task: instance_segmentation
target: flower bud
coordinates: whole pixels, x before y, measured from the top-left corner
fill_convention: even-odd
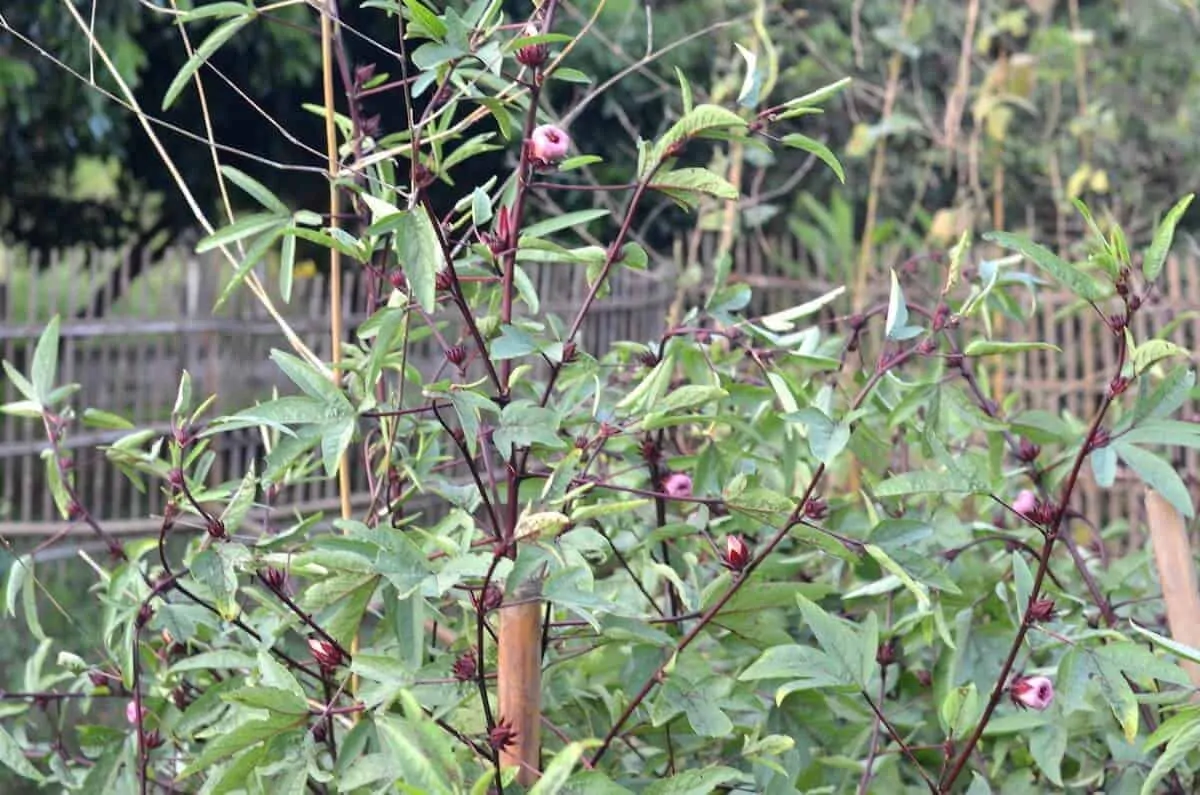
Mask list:
[[[1009,687],[1009,694],[1014,704],[1023,709],[1030,708],[1040,711],[1047,709],[1053,701],[1054,695],[1054,689],[1052,681],[1044,676],[1017,676]]]
[[[223,540],[228,537],[225,526],[221,520],[215,517],[211,517],[206,526],[207,533],[213,538],[217,540]]]
[[[1017,453],[1017,458],[1024,463],[1031,463],[1039,457],[1041,450],[1040,446],[1027,439],[1022,438],[1019,443]]]
[[[816,496],[812,496],[806,500],[803,510],[805,518],[816,521],[824,519],[828,514],[829,510],[827,502],[823,499]]]
[[[878,646],[876,656],[876,663],[882,667],[885,668],[895,663],[898,657],[897,650],[898,643],[896,638],[891,638]]]
[[[662,490],[672,499],[690,498],[692,495],[692,489],[693,485],[691,477],[685,473],[671,473],[664,478],[662,482]]]
[[[519,63],[529,68],[536,69],[542,66],[548,58],[548,46],[544,41],[536,44],[525,45],[517,50],[516,58]],[[531,22],[524,29],[522,38],[538,36],[540,32],[535,24]]]
[[[336,668],[343,663],[343,656],[339,648],[327,640],[316,638],[310,638],[307,642],[314,659],[322,669],[328,671]]]
[[[488,732],[488,745],[497,751],[503,750],[514,742],[517,736],[517,732],[513,728],[510,721],[506,718],[501,717],[497,722],[495,726]]]
[[[1017,498],[1013,501],[1012,506],[1013,510],[1018,514],[1028,518],[1032,518],[1038,506],[1038,500],[1035,494],[1030,490],[1026,489],[1019,492]]]
[[[453,278],[447,270],[437,271],[435,278],[435,289],[440,292],[446,292],[451,290],[453,285]]]
[[[461,370],[466,359],[467,351],[462,345],[453,345],[446,348],[444,354],[446,359],[453,365]]]
[[[750,552],[744,540],[738,535],[731,535],[726,537],[726,547],[722,559],[722,565],[736,573],[744,570],[750,561]]]
[[[453,676],[457,681],[462,682],[472,681],[476,679],[478,671],[478,660],[474,649],[472,648],[465,652],[456,659],[452,667],[452,672]]]
[[[130,700],[127,704],[125,712],[127,722],[131,724],[137,724],[147,716],[148,712],[144,706],[139,710],[137,704],[134,700]]]
[[[275,591],[282,591],[286,582],[286,574],[283,570],[273,567],[268,567],[261,572],[264,581],[268,587]]]
[[[1029,621],[1036,623],[1042,623],[1050,620],[1054,617],[1055,609],[1055,604],[1054,600],[1042,598],[1033,601],[1028,610]]]
[[[160,732],[156,729],[146,734],[144,738],[145,746],[147,750],[153,750],[163,745],[164,740]]]
[[[555,125],[546,124],[539,126],[534,129],[527,144],[529,156],[537,167],[546,167],[556,165],[564,159],[570,146],[570,138],[566,133]]]

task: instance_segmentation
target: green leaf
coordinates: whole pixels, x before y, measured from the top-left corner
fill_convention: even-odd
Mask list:
[[[1191,646],[1161,635],[1139,625],[1131,619],[1130,624],[1134,630],[1146,637],[1153,643],[1186,660],[1200,664],[1200,650]]]
[[[1196,386],[1196,372],[1188,365],[1180,365],[1172,370],[1150,394],[1140,393],[1134,408],[1134,424],[1144,419],[1167,417],[1181,407],[1186,401],[1191,391]],[[1148,383],[1148,379],[1139,379],[1139,385],[1144,386]]]
[[[845,173],[842,165],[834,153],[823,143],[807,136],[797,133],[785,135],[780,142],[788,147],[800,149],[814,155],[827,165],[834,173],[841,183],[845,184]]]
[[[795,328],[794,321],[813,314],[842,295],[846,290],[846,286],[840,286],[817,298],[795,307],[761,317],[759,322],[766,328],[772,331],[781,333],[791,331]]]
[[[288,218],[268,213],[244,214],[232,223],[215,231],[198,242],[195,252],[203,253],[270,230],[276,230],[281,234],[289,222]]]
[[[1189,356],[1189,352],[1180,346],[1167,340],[1157,339],[1151,339],[1136,347],[1130,354],[1130,359],[1135,375],[1140,375],[1159,361],[1175,356]]]
[[[575,742],[568,745],[556,754],[554,758],[545,768],[540,779],[533,786],[529,791],[529,795],[558,795],[562,792],[572,772],[582,755],[585,747],[583,743]]]
[[[1061,770],[1063,758],[1067,749],[1068,733],[1066,726],[1056,723],[1052,723],[1034,730],[1029,737],[1029,749],[1038,767],[1050,782],[1061,789],[1064,785]]]
[[[1112,446],[1106,446],[1093,450],[1089,455],[1089,461],[1097,485],[1101,488],[1111,488],[1115,482],[1118,466],[1118,461],[1116,453]]]
[[[255,708],[293,715],[306,715],[309,711],[308,704],[304,697],[288,690],[270,687],[246,687],[221,695],[224,700]]]
[[[512,403],[505,407],[501,414],[499,427],[494,430],[493,437],[497,449],[504,458],[511,457],[514,446],[527,447],[538,444],[558,449],[566,446],[565,441],[558,436],[560,422],[558,414],[552,410],[541,407],[527,400],[520,400]]]
[[[897,577],[904,586],[916,598],[919,610],[926,611],[930,609],[931,604],[928,586],[914,579],[912,575],[881,548],[873,544],[867,544],[864,550],[886,571]]]
[[[215,605],[223,618],[230,620],[236,617],[240,611],[236,599],[238,581],[231,556],[221,554],[223,547],[210,547],[197,554],[191,566],[191,574],[199,582],[203,584],[212,592]]]
[[[238,187],[266,209],[280,215],[290,215],[290,209],[268,189],[264,185],[238,169],[224,164],[221,168],[221,173]]]
[[[973,729],[981,716],[983,707],[975,683],[969,683],[968,685],[955,687],[948,690],[939,708],[939,719],[946,736],[963,737]]]
[[[669,677],[661,688],[652,713],[653,725],[663,725],[680,712],[684,713],[694,733],[701,737],[726,737],[733,729],[733,723],[717,704],[718,700],[726,694],[728,689],[727,683],[711,677],[699,682],[691,681],[680,675],[676,674]]]
[[[1190,519],[1196,517],[1190,494],[1187,487],[1174,467],[1158,456],[1140,448],[1118,441],[1114,446],[1119,457],[1149,486],[1157,491],[1185,517]]]
[[[708,131],[733,127],[745,127],[747,122],[735,113],[725,108],[710,104],[701,104],[684,114],[655,144],[645,165],[645,170],[656,168],[667,155],[668,151],[675,145],[684,142],[694,136]]]
[[[559,214],[527,226],[522,232],[520,245],[525,245],[527,238],[543,237],[565,229],[581,226],[609,215],[610,210],[602,208],[589,209]]]
[[[55,314],[40,335],[33,354],[30,375],[35,400],[43,406],[48,405],[57,368],[60,333],[60,317]]]
[[[839,93],[852,83],[852,77],[845,77],[800,97],[787,101],[784,106],[790,109],[816,106]]]
[[[1079,297],[1085,300],[1094,301],[1103,298],[1107,292],[1103,286],[1088,274],[1068,263],[1046,248],[1023,237],[1006,232],[995,231],[984,234],[984,239],[997,244],[1004,248],[1016,251],[1032,261]]]
[[[377,720],[376,725],[380,743],[393,760],[398,771],[402,771],[404,786],[414,791],[432,795],[449,795],[453,791],[448,784],[446,776],[427,747],[416,727],[409,722],[393,716],[383,716]]]
[[[977,339],[969,342],[963,351],[964,355],[974,357],[993,355],[1006,355],[1037,350],[1047,350],[1061,353],[1061,349],[1056,345],[1045,342],[994,341],[990,340]]]
[[[888,309],[885,322],[885,335],[887,339],[901,341],[910,339],[920,334],[922,330],[919,326],[908,326],[908,313],[907,306],[898,277],[894,269],[891,269],[891,286]]]
[[[192,55],[175,76],[165,92],[162,103],[162,111],[167,111],[199,68],[222,46],[255,17],[256,11],[251,8],[246,8],[242,15],[229,20],[213,30],[195,50]]]
[[[650,186],[653,189],[669,193],[675,191],[692,191],[728,200],[736,200],[739,196],[739,189],[724,178],[706,168],[689,167],[656,174]]]
[[[890,497],[929,493],[972,493],[977,490],[974,484],[960,474],[952,472],[937,472],[916,470],[901,473],[885,480],[875,487],[874,493],[878,497]]]
[[[832,616],[802,594],[797,594],[796,598],[805,621],[820,643],[823,650],[843,669],[857,686],[867,688],[875,668],[876,647],[866,648],[855,627],[847,621]]]
[[[655,781],[642,790],[642,795],[710,795],[726,784],[746,778],[744,773],[730,767],[720,766],[696,770],[690,770],[675,776]]]
[[[20,777],[40,783],[46,779],[25,757],[24,750],[4,728],[0,725],[0,763]]]
[[[281,297],[284,303],[290,303],[293,286],[296,252],[296,237],[291,232],[292,227],[284,229],[281,247],[279,285]]]
[[[135,428],[134,424],[125,418],[115,414],[97,409],[87,408],[81,418],[84,424],[89,427],[110,430],[131,430]]]
[[[307,716],[302,717],[279,715],[275,715],[265,719],[250,721],[218,735],[208,742],[198,756],[179,773],[177,778],[181,780],[209,767],[214,763],[250,747],[264,742],[304,725],[307,721]]]
[[[656,406],[657,411],[668,412],[696,408],[728,397],[728,392],[720,387],[689,384],[672,391],[666,395],[660,406]]]
[[[1143,274],[1148,281],[1153,281],[1160,275],[1173,242],[1177,225],[1195,197],[1194,192],[1181,198],[1168,212],[1156,230],[1150,246],[1145,253],[1142,266]]]
[[[768,649],[738,677],[739,681],[753,681],[765,679],[785,679],[789,682],[780,688],[776,696],[777,703],[783,703],[780,697],[801,690],[829,688],[853,684],[854,680],[850,672],[827,654],[815,648],[798,645],[780,645]]]
[[[783,416],[786,421],[801,423],[805,426],[808,444],[813,456],[822,463],[829,464],[844,450],[850,439],[850,426],[844,422],[835,422],[816,407],[809,407]]]
[[[198,19],[237,16],[248,13],[248,3],[228,1],[216,2],[205,4],[187,11],[183,11],[179,14],[178,21],[188,23]]]
[[[1185,763],[1188,755],[1200,745],[1200,721],[1196,721],[1178,734],[1169,741],[1161,754],[1147,774],[1139,795],[1154,795],[1158,790],[1159,783],[1166,777],[1169,772]]]

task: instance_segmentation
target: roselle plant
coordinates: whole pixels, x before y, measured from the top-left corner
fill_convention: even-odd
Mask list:
[[[735,103],[705,102],[684,79],[678,118],[652,140],[641,141],[629,184],[601,187],[625,197],[599,246],[579,241],[607,212],[545,213],[531,191],[570,191],[591,157],[575,150],[542,91],[568,70],[571,37],[555,33],[557,2],[545,0],[530,19],[504,21],[495,2],[440,12],[411,0],[399,10],[406,72],[395,84],[415,109],[404,130],[386,132],[364,114],[360,93],[388,78],[351,64],[328,16],[322,18],[328,70],[341,72],[349,114],[335,114],[329,97],[331,210],[289,208],[246,173],[225,166],[221,175],[262,209],[210,230],[199,249],[222,252],[234,266],[228,290],[248,289],[270,303],[254,266],[279,245],[285,301],[297,238],[328,248],[334,268],[363,268],[371,276],[370,319],[346,336],[335,311],[336,356],[323,362],[279,318],[292,349],[271,356],[294,390],[223,415],[182,374],[169,435],[154,435],[100,409],[78,410],[71,385],[56,385],[59,321],[48,324],[26,373],[4,367],[24,399],[3,409],[44,424],[48,481],[63,517],[107,542],[107,559],[89,558],[90,592],[103,606],[102,648],[84,648],[40,630],[34,559],[12,568],[6,607],[40,639],[21,692],[7,692],[0,761],[19,777],[65,792],[374,793],[1042,792],[1069,787],[1108,792],[1186,791],[1200,731],[1189,679],[1173,658],[1200,659],[1200,653],[1168,639],[1152,602],[1154,572],[1143,550],[1098,554],[1111,537],[1072,508],[1082,475],[1109,486],[1123,465],[1190,518],[1194,503],[1181,477],[1154,448],[1200,444],[1200,426],[1174,417],[1196,389],[1183,349],[1130,331],[1153,291],[1189,196],[1166,215],[1147,250],[1135,260],[1118,226],[1102,229],[1080,205],[1093,236],[1089,261],[1077,265],[1016,234],[990,233],[981,252],[966,235],[954,249],[891,274],[886,300],[851,313],[842,287],[770,316],[749,315],[750,288],[731,279],[729,257],[657,337],[594,348],[582,330],[617,273],[649,266],[630,229],[655,195],[695,210],[737,198],[740,187],[698,161],[729,148],[801,147],[841,172],[833,152],[800,131],[845,80],[777,105],[754,57]],[[994,395],[989,374],[1021,354],[1055,355],[1054,345],[992,338],[994,316],[1026,317],[1029,294],[1057,287],[1076,294],[1081,315],[1109,329],[1116,364],[1089,417],[1023,410],[1020,394]],[[81,423],[130,429],[104,453],[135,480],[170,497],[157,538],[119,542],[79,497],[86,473],[68,465],[62,443]],[[513,138],[515,168],[487,185],[467,185],[449,213],[435,208],[429,188],[498,138],[484,123]],[[247,428],[266,439],[266,455],[231,483],[210,482],[214,441]],[[237,3],[214,3],[181,15],[181,24],[220,19],[179,79],[178,94],[210,54],[254,16]],[[550,265],[582,270],[590,290],[570,315],[552,315],[527,268]],[[289,515],[286,498],[296,484],[334,477],[344,488],[340,516]],[[347,493],[352,466],[368,473],[369,504],[353,506]],[[445,362],[421,368],[408,353],[432,338]]]

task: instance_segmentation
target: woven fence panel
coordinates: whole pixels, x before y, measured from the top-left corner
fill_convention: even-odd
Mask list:
[[[1060,347],[1062,352],[1036,351],[988,364],[1003,367],[988,374],[995,396],[1002,401],[1007,394],[1019,396],[1018,409],[1047,411],[1061,416],[1064,411],[1086,421],[1095,411],[1116,368],[1117,347],[1111,331],[1090,307],[1078,305],[1073,295],[1055,292],[1041,293],[1031,320],[1022,324],[995,317],[994,333],[998,339],[1052,342]],[[754,290],[747,317],[776,312],[816,298],[841,284],[822,273],[794,235],[768,236],[753,234],[740,237],[733,245],[731,281],[746,283]],[[1159,281],[1161,288],[1152,294],[1137,315],[1132,330],[1136,341],[1143,342],[1172,327],[1166,338],[1193,352],[1200,350],[1200,257],[1169,257]],[[1102,489],[1095,483],[1089,466],[1084,467],[1074,506],[1098,529],[1122,519],[1132,528],[1127,543],[1139,544],[1145,521],[1144,486],[1122,465],[1113,488]],[[908,300],[932,306],[945,276],[944,266],[927,259],[903,260],[897,257],[889,264],[901,270]],[[718,256],[717,235],[709,234],[680,244],[688,262],[702,264],[706,275],[692,300],[700,299]],[[1194,502],[1200,502],[1200,453],[1193,449],[1171,448],[1167,453],[1189,487]],[[886,266],[879,266],[880,278],[871,280],[858,307],[879,306],[888,300],[890,286]],[[846,311],[845,301],[822,310],[825,318]],[[1200,406],[1189,404],[1181,410],[1185,416],[1197,416]]]
[[[114,411],[143,426],[166,434],[182,369],[191,374],[197,396],[216,395],[215,412],[235,410],[270,397],[274,388],[287,395],[295,390],[268,356],[273,348],[289,350],[288,342],[264,307],[245,289],[235,291],[217,312],[213,308],[230,271],[223,262],[176,249],[145,271],[118,255],[70,258],[48,263],[26,260],[24,269],[0,269],[0,357],[25,368],[48,316],[62,315],[59,380],[81,385],[73,404]],[[0,415],[0,535],[39,535],[63,529],[47,487],[42,453],[48,448],[41,422]],[[65,451],[76,470],[81,501],[114,533],[156,531],[165,499],[155,484],[140,492],[95,448],[115,441],[122,433],[76,429],[68,438]],[[598,302],[581,329],[582,348],[601,355],[618,339],[652,339],[660,334],[674,287],[652,274],[624,271],[613,273],[611,294]],[[296,280],[290,302],[276,305],[296,334],[323,360],[331,360],[328,284],[320,275]],[[588,291],[582,268],[549,264],[525,267],[541,294],[544,309],[570,323]],[[241,476],[252,461],[261,468],[265,448],[256,433],[245,431],[218,436],[210,482],[217,483]],[[284,512],[337,509],[336,481],[316,478],[278,493],[273,503]],[[346,269],[342,309],[346,327],[351,330],[368,318],[361,299],[368,289],[362,271]],[[427,375],[445,367],[442,345],[429,336],[412,344],[407,360]],[[353,461],[354,502],[361,506],[370,500],[371,476],[361,462]],[[434,316],[443,337],[452,342],[461,336],[460,320],[445,308]],[[0,403],[20,399],[12,385],[0,378]],[[119,297],[102,286],[121,285]]]

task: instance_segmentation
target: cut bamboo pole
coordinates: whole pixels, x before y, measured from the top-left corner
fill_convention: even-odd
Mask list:
[[[501,751],[501,765],[518,767],[517,783],[528,788],[540,777],[540,752],[542,616],[541,583],[538,577],[521,584],[506,599],[506,604],[499,607],[498,650],[498,671],[499,719],[503,719],[515,732],[515,741]]]
[[[1176,509],[1158,493],[1148,489],[1146,494],[1147,522],[1164,599],[1170,635],[1173,639],[1200,649],[1200,589],[1185,521]],[[1196,686],[1200,688],[1200,665],[1182,659],[1181,665]]]

